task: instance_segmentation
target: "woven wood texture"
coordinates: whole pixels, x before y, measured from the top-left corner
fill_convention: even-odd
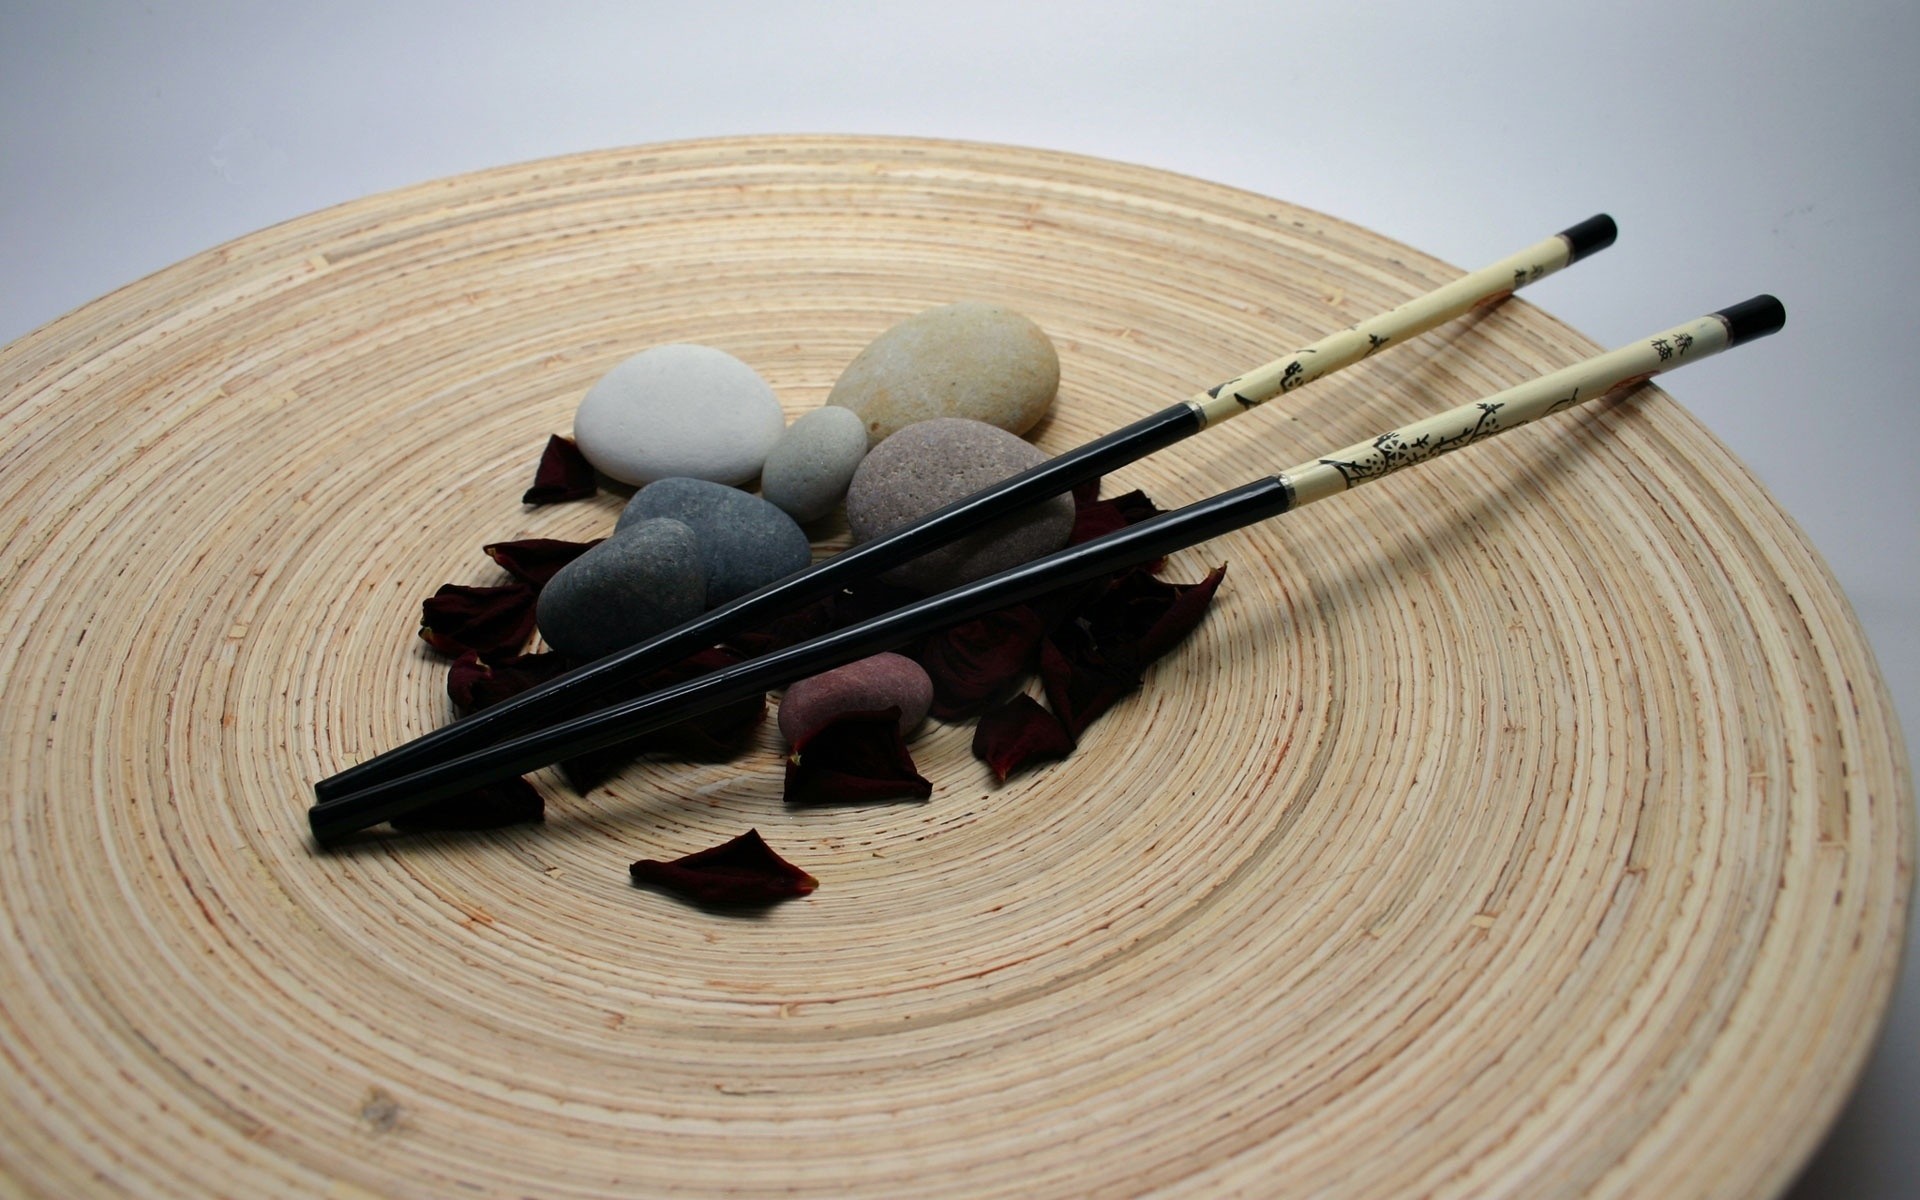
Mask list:
[[[1171,579],[1230,564],[1209,620],[1062,763],[994,787],[963,726],[936,726],[913,745],[932,801],[789,812],[771,721],[754,752],[725,765],[649,760],[583,796],[545,773],[546,824],[476,835],[378,836],[323,854],[304,835],[309,782],[449,719],[442,662],[415,638],[419,601],[442,582],[499,583],[483,542],[606,533],[623,498],[528,510],[518,503],[540,449],[597,375],[630,352],[671,340],[718,345],[758,368],[794,416],[820,403],[852,355],[899,317],[961,297],[999,300],[1036,318],[1060,347],[1063,393],[1037,441],[1059,451],[1452,278],[1454,269],[1357,228],[1269,199],[1155,171],[1045,152],[888,139],[761,137],[547,160],[416,187],[303,217],[192,258],[41,329],[0,354],[0,678],[6,804],[0,898],[0,1190],[35,1195],[330,1196],[1752,1196],[1784,1188],[1843,1100],[1889,1000],[1911,880],[1911,785],[1886,693],[1834,580],[1746,470],[1662,391],[1597,404],[1174,558]],[[1596,347],[1527,303],[1510,302],[1384,354],[1118,474],[1166,505],[1197,498],[1584,357]],[[755,827],[822,886],[758,919],[712,915],[629,885],[627,863],[687,853]]]

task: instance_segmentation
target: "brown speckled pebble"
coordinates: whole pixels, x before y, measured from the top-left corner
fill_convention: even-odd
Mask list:
[[[869,712],[897,706],[901,709],[900,726],[903,736],[911,733],[926,716],[932,701],[932,683],[926,671],[915,661],[895,653],[881,653],[793,683],[785,691],[778,713],[778,729],[790,744],[799,742],[840,715],[851,712]]]
[[[872,445],[910,424],[942,416],[981,420],[1016,434],[1025,434],[1048,412],[1059,386],[1060,366],[1056,349],[1038,325],[1018,312],[988,302],[962,301],[921,312],[884,331],[849,364],[829,394],[827,404],[852,409],[865,424]]]
[[[1046,460],[1044,452],[996,426],[959,418],[939,418],[908,426],[869,452],[856,472],[845,502],[848,521],[855,543],[869,541],[945,505]],[[932,594],[1061,549],[1072,532],[1075,509],[1070,496],[1058,496],[1003,519],[885,574],[886,580]]]

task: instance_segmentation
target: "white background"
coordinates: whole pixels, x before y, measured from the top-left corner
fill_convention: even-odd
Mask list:
[[[198,250],[326,205],[444,175],[568,152],[713,135],[792,132],[890,133],[1031,145],[1148,164],[1272,195],[1353,221],[1466,268],[1492,260],[1595,211],[1610,211],[1623,230],[1616,248],[1529,291],[1528,298],[1608,346],[1764,290],[1780,295],[1791,314],[1786,332],[1668,380],[1664,385],[1751,466],[1829,562],[1865,624],[1914,746],[1920,746],[1920,472],[1919,333],[1910,307],[1920,262],[1914,223],[1920,184],[1920,10],[1908,0],[1850,3],[1382,4],[962,3],[259,3],[0,0],[0,343]],[[1920,1193],[1920,959],[1910,952],[1892,1019],[1850,1105],[1792,1197],[1891,1200]]]

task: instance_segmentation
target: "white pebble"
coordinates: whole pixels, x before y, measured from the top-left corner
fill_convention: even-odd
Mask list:
[[[721,350],[693,344],[670,344],[651,348],[622,361],[592,386],[577,408],[573,434],[582,453],[602,474],[637,487],[661,478],[690,477],[733,486],[754,480],[785,427],[784,415],[771,388],[751,367]]]

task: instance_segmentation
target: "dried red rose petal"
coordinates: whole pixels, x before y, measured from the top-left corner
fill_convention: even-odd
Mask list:
[[[930,713],[945,720],[972,715],[1023,678],[1036,664],[1039,645],[1051,621],[1038,609],[1025,603],[964,622],[925,639],[914,655],[933,681],[934,697]]]
[[[1193,585],[1175,585],[1154,578],[1140,567],[1133,568],[1048,636],[1041,649],[1041,673],[1050,705],[1070,736],[1077,740],[1090,723],[1140,684],[1143,669],[1170,650],[1201,621],[1224,574],[1224,564]]]
[[[534,632],[537,589],[526,583],[516,582],[496,587],[479,587],[445,584],[432,597],[423,602],[420,636],[437,650],[454,657],[472,651],[484,657],[517,652]]]
[[[551,651],[500,657],[488,660],[473,652],[466,652],[450,666],[448,680],[448,694],[457,706],[470,712],[491,706],[556,678],[571,668],[572,664],[564,655]]]
[[[803,804],[862,802],[908,798],[925,799],[931,796],[932,784],[918,773],[899,730],[900,708],[892,707],[883,710],[845,713],[797,744],[786,760],[784,798],[788,803]]]
[[[537,822],[544,820],[544,799],[526,779],[516,777],[495,782],[443,799],[391,821],[396,829],[411,832],[436,830],[449,831],[482,830],[520,823]]]
[[[1171,584],[1155,578],[1136,568],[1117,581],[1086,616],[1096,637],[1108,642],[1118,637],[1131,642],[1136,661],[1143,667],[1165,655],[1198,626],[1204,617],[1226,569],[1224,564],[1210,571],[1201,581],[1188,585]]]
[[[1141,491],[1137,489],[1117,497],[1078,504],[1073,529],[1068,540],[1068,545],[1076,545],[1158,515],[1162,511]],[[1076,502],[1080,497],[1076,491]]]
[[[488,544],[482,551],[511,575],[538,588],[543,587],[557,572],[603,539],[581,542],[547,538],[533,538]]]
[[[1101,653],[1083,627],[1071,625],[1057,631],[1043,643],[1040,660],[1040,672],[1049,703],[1068,735],[1076,741],[1087,727],[1116,702],[1141,686],[1141,674],[1128,663],[1110,661]]]
[[[630,865],[630,876],[636,885],[653,886],[710,907],[763,906],[814,892],[817,879],[784,860],[768,846],[754,828],[723,844],[670,861],[640,860]]]
[[[988,764],[999,782],[1004,783],[1010,775],[1030,764],[1064,758],[1075,748],[1075,742],[1059,719],[1028,695],[1022,694],[982,714],[976,727],[972,750],[975,756]]]
[[[523,495],[523,504],[541,505],[590,498],[598,492],[597,479],[593,468],[572,440],[558,435],[551,435],[543,451],[532,486]]]

